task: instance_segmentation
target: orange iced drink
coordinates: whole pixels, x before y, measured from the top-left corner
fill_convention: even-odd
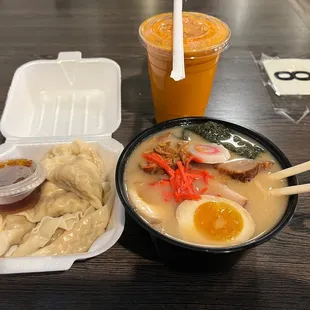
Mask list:
[[[203,116],[207,105],[216,71],[218,61],[221,53],[228,48],[231,34],[227,25],[220,20],[214,17],[200,13],[190,12],[183,12],[184,51],[185,65],[185,79],[176,82],[170,76],[172,68],[173,24],[173,13],[168,13],[160,14],[152,17],[144,21],[139,28],[139,32],[140,40],[147,49],[149,69],[149,73],[151,85],[155,116],[156,121],[159,122],[175,118],[189,116]]]

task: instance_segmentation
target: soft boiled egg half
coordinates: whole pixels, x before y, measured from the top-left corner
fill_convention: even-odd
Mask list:
[[[230,200],[218,197],[204,195],[200,200],[196,201],[190,200],[186,200],[179,205],[176,211],[176,216],[179,226],[180,233],[185,240],[189,242],[196,243],[207,246],[223,247],[240,244],[245,242],[251,238],[255,229],[255,225],[251,216],[242,206]]]

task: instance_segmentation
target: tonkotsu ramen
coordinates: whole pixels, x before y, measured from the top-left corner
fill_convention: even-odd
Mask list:
[[[125,183],[128,196],[136,212],[150,225],[155,229],[164,234],[182,241],[209,247],[227,247],[244,243],[271,230],[280,220],[286,211],[288,198],[270,195],[270,189],[287,186],[287,180],[274,180],[269,177],[270,173],[281,170],[279,163],[262,147],[249,139],[229,130],[225,126],[212,122],[201,124],[174,128],[160,132],[142,142],[134,151],[128,160],[125,170]]]

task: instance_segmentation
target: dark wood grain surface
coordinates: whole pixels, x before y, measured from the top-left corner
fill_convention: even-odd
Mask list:
[[[0,277],[0,309],[160,309],[310,309],[310,198],[309,194],[300,197],[298,210],[293,220],[275,239],[254,249],[245,260],[229,272],[220,274],[184,273],[169,270],[159,262],[156,252],[147,234],[128,218],[124,233],[118,243],[106,253],[87,261],[75,263],[71,269],[65,272],[42,274],[8,275]],[[41,58],[55,58],[60,51],[79,50],[86,57],[105,56],[113,59],[119,63],[122,69],[122,124],[114,136],[124,144],[143,129],[152,125],[153,114],[145,53],[138,40],[137,30],[141,21],[150,15],[171,10],[173,0],[43,0],[0,0],[0,101],[2,110],[14,70],[20,65],[28,61]],[[310,158],[310,116],[297,125],[274,113],[271,101],[262,83],[251,53],[267,53],[295,57],[310,52],[309,11],[298,12],[298,3],[304,2],[309,8],[309,1],[265,0],[189,0],[184,4],[185,9],[213,14],[227,22],[233,32],[232,46],[221,58],[207,115],[235,122],[261,132],[277,144],[287,155],[294,165]],[[310,183],[310,173],[300,176],[301,183]]]

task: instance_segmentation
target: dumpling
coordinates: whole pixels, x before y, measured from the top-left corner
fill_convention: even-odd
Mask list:
[[[46,244],[46,246],[52,243],[58,238],[65,232],[65,230],[60,228],[57,228],[53,235],[52,235],[50,239]]]
[[[66,254],[88,251],[91,246],[99,236],[103,234],[109,222],[115,194],[110,183],[103,183],[106,177],[104,163],[99,153],[88,144],[78,139],[72,143],[58,145],[50,149],[46,156],[41,160],[47,173],[46,181],[41,186],[40,200],[34,208],[12,215],[0,216],[0,257],[11,257]]]
[[[82,214],[91,207],[89,201],[81,199],[71,192],[67,192],[50,182],[45,182],[42,187],[40,200],[34,208],[19,213],[15,215],[8,215],[2,222],[3,230],[0,234],[0,255],[2,255],[8,251],[12,245],[21,243],[20,245],[14,253],[13,256],[22,256],[27,255],[37,250],[43,246],[49,241],[48,234],[53,235],[55,231],[58,227],[65,229],[68,225],[65,228],[62,219],[75,218],[72,214],[78,214],[79,218],[75,222],[80,219]],[[35,223],[39,223],[36,228],[32,232],[32,229],[35,225]],[[41,230],[37,228],[41,226]],[[70,227],[71,230],[73,224]]]
[[[104,206],[84,217],[78,222],[74,226],[70,231],[66,231],[58,238],[54,242],[32,254],[32,256],[37,256],[60,255],[71,253],[76,253],[87,252],[98,237],[104,233],[109,222],[111,212],[113,205],[115,194],[109,183],[104,183],[103,187],[106,194],[103,202]]]
[[[12,253],[12,257],[26,256],[38,250],[46,245],[54,234],[58,228],[68,231],[70,231],[74,226],[83,216],[83,212],[76,212],[74,213],[68,213],[60,217],[55,218],[49,217],[44,217],[40,223],[38,223],[36,227],[25,235],[16,250]],[[91,206],[92,212],[94,210]]]
[[[57,156],[63,156],[70,155],[74,154],[72,150],[71,143],[67,144],[60,144],[53,147],[52,147],[46,155],[45,158]]]
[[[44,162],[48,171],[49,171],[55,167],[55,165],[63,164],[78,155],[82,158],[86,159],[95,164],[98,168],[100,172],[102,177],[104,178],[106,173],[103,159],[101,157],[89,144],[80,139],[77,139],[70,144],[62,144],[54,146],[43,159],[43,164]]]
[[[39,201],[35,207],[26,211],[18,213],[20,215],[25,216],[29,222],[35,223],[40,222],[43,218],[47,216],[54,217],[58,217],[63,215],[67,213],[73,213],[78,211],[85,212],[90,205],[89,201],[80,198],[72,192],[68,192],[61,190],[63,191],[57,192],[52,195],[45,197]]]
[[[74,193],[81,199],[89,200],[92,205],[96,208],[102,207],[103,188],[102,190],[102,180],[100,172],[98,168],[91,162],[85,159],[77,158],[71,162],[54,169],[48,177],[48,180],[52,182],[61,188]]]
[[[107,206],[104,206],[81,219],[70,231],[66,231],[52,243],[32,254],[32,256],[37,256],[56,255],[74,253],[87,252],[89,248],[93,243],[100,235],[104,233],[110,214]],[[88,232],[92,231],[92,233]]]
[[[10,248],[12,245],[19,244],[21,241],[24,235],[29,231],[35,226],[34,224],[29,222],[25,217],[16,215],[7,215],[5,219],[5,223],[3,229],[0,233],[0,256],[4,255]]]
[[[47,181],[46,181],[41,185],[41,189],[40,200],[42,200],[52,196],[56,194],[63,193],[65,193],[65,190],[62,189],[55,184],[51,182]]]
[[[104,162],[101,156],[87,143],[80,139],[77,139],[73,142],[71,147],[74,153],[72,153],[80,156],[78,157],[81,157],[90,161],[95,164],[98,168],[100,172],[102,177],[105,178],[105,172],[106,174]]]
[[[75,155],[63,155],[65,156],[50,157],[46,158],[42,161],[43,167],[44,167],[48,177],[52,171],[62,165],[73,161],[76,157]]]
[[[0,233],[5,225],[5,217],[4,216],[0,214]]]

